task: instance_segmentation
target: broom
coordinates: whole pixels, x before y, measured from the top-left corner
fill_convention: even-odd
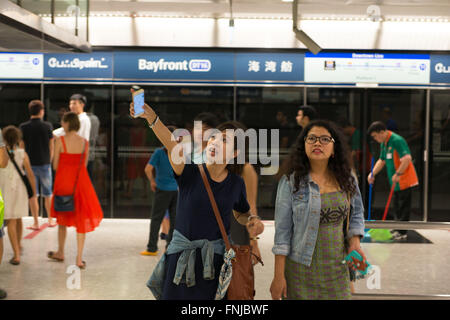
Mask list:
[[[372,239],[378,242],[392,242],[392,234],[391,234],[389,229],[372,229],[368,231]],[[384,212],[383,216],[382,221],[385,221],[389,208],[392,197],[395,189],[396,183],[393,183],[391,189],[386,206]]]
[[[368,217],[367,221],[371,221],[371,206],[372,200],[373,184],[369,184],[369,193],[368,212]],[[369,232],[371,230],[367,228],[363,231],[365,232],[362,242],[371,242],[371,236]],[[373,177],[374,158],[372,155],[371,162],[371,176]]]

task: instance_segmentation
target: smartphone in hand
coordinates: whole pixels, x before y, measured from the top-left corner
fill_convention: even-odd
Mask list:
[[[133,96],[134,110],[134,118],[136,118],[143,114],[145,112],[144,111],[143,107],[145,103],[144,100],[144,90],[142,89],[138,89],[140,90],[133,91],[132,96]]]

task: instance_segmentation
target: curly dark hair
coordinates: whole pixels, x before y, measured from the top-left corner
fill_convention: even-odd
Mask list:
[[[290,168],[286,175],[289,178],[291,174],[294,174],[294,184],[295,188],[294,193],[298,191],[301,181],[304,180],[309,173],[311,168],[309,159],[305,150],[305,138],[313,127],[320,127],[328,130],[335,141],[334,144],[334,157],[330,157],[328,164],[328,167],[333,174],[339,185],[341,190],[352,195],[356,192],[356,186],[351,171],[351,164],[350,160],[351,156],[349,149],[341,131],[330,121],[322,120],[317,120],[309,123],[302,131],[298,137],[292,149],[290,157]]]

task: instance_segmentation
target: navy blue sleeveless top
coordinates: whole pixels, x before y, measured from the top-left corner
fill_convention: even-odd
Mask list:
[[[201,239],[214,240],[222,238],[207,192],[204,186],[198,166],[195,164],[186,164],[182,173],[179,177],[175,174],[179,189],[175,229],[177,230],[190,240],[197,240]],[[220,183],[213,181],[210,176],[205,164],[203,166],[222,217],[227,234],[230,234],[230,222],[232,218],[232,210],[243,213],[247,213],[250,209],[246,196],[245,183],[241,177],[232,173],[228,173],[227,177]]]

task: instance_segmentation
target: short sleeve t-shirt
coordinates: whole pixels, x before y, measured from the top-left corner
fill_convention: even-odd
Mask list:
[[[387,170],[388,180],[392,186],[392,177],[400,165],[400,159],[405,156],[411,154],[410,150],[404,138],[397,134],[389,130],[389,134],[387,143],[382,143],[381,148],[380,159],[385,161]],[[411,187],[418,185],[418,178],[413,164],[410,161],[410,163],[405,171],[400,177],[400,182],[396,185],[395,190],[396,191],[404,190]]]
[[[186,164],[182,173],[180,176],[174,175],[179,185],[179,191],[177,211],[177,216],[175,228],[177,230],[190,240],[206,239],[210,241],[216,240],[222,238],[212,207],[199,170],[198,166],[194,164]],[[246,191],[243,179],[236,174],[228,173],[227,177],[220,183],[213,181],[210,177],[205,164],[203,164],[207,177],[224,224],[225,230],[229,235],[231,216],[233,210],[243,213],[247,213],[250,209],[249,205],[246,198]]]
[[[50,141],[53,137],[52,131],[53,129],[52,125],[49,123],[36,118],[24,123],[19,126],[22,132],[23,138],[25,145],[25,150],[29,157],[32,166],[39,166],[46,165],[50,164],[50,150],[49,145]]]
[[[163,148],[157,148],[153,154],[148,163],[154,167],[156,171],[156,180],[157,188],[164,191],[177,191],[178,187],[176,180],[175,181],[173,170],[168,157],[166,153]]]
[[[87,114],[85,112],[78,115],[78,116],[80,123],[80,128],[77,133],[78,134],[82,137],[88,141],[89,141],[90,137],[91,123],[89,118]],[[62,127],[57,129],[56,128],[53,132],[53,133],[56,137],[60,137],[65,135],[65,131]]]

